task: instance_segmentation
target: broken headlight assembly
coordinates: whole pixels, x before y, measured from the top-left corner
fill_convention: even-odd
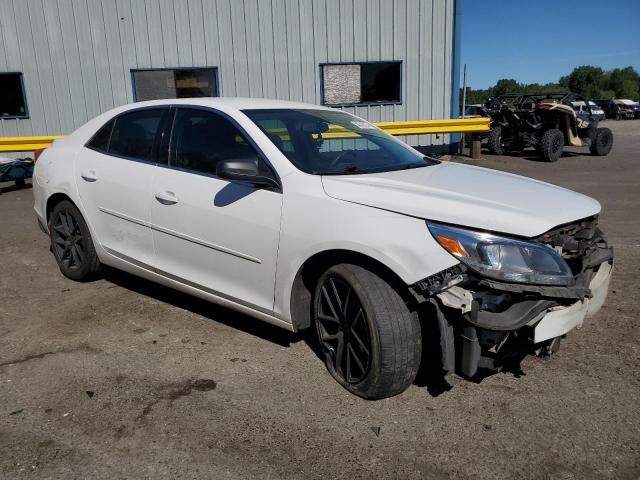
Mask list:
[[[539,243],[514,239],[489,233],[434,223],[427,223],[429,230],[438,243],[461,262],[480,275],[502,281],[509,282],[543,285],[571,286],[575,284],[574,275],[561,255],[549,246]]]

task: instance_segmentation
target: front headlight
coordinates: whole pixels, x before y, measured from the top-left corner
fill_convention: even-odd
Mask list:
[[[575,284],[574,276],[565,261],[555,250],[543,244],[503,237],[492,234],[432,223],[428,223],[428,227],[431,233],[441,246],[471,269],[484,276],[503,281],[542,285],[555,285],[570,286]]]

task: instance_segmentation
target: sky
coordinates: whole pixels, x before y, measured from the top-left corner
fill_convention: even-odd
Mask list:
[[[540,83],[557,82],[560,77],[569,73],[577,66],[586,65],[598,66],[606,70],[618,67],[632,66],[640,73],[640,0],[462,0],[462,65],[467,64],[468,86],[477,89],[492,86],[500,78],[512,78],[522,83]]]

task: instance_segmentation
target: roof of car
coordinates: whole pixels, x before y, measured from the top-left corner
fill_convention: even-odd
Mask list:
[[[334,110],[327,107],[316,105],[284,100],[257,98],[225,97],[199,97],[195,98],[165,99],[142,101],[116,107],[94,118],[63,139],[65,143],[76,143],[83,144],[109,119],[128,111],[141,108],[170,105],[185,105],[217,108],[221,111],[263,109],[301,109]]]
[[[195,97],[193,98],[167,99],[138,102],[134,106],[139,107],[158,105],[167,105],[184,104],[206,106],[214,107],[218,106],[231,108],[240,110],[259,109],[319,109],[328,110],[329,108],[317,105],[285,100],[257,98],[229,97]]]

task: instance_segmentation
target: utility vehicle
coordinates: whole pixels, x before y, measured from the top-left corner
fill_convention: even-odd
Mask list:
[[[533,94],[507,94],[488,98],[485,105],[492,120],[487,145],[490,152],[497,155],[501,155],[508,151],[521,151],[528,147],[532,147],[536,149],[540,158],[546,161],[553,162],[559,160],[565,146],[577,147],[588,146],[592,155],[604,156],[609,153],[613,144],[613,134],[609,128],[599,128],[599,118],[592,113],[589,101],[580,95],[560,93],[539,95]],[[584,102],[587,115],[577,115],[571,102]]]
[[[621,112],[624,119],[636,119],[640,118],[640,104],[631,100],[627,99],[615,99],[614,102],[618,107]]]

